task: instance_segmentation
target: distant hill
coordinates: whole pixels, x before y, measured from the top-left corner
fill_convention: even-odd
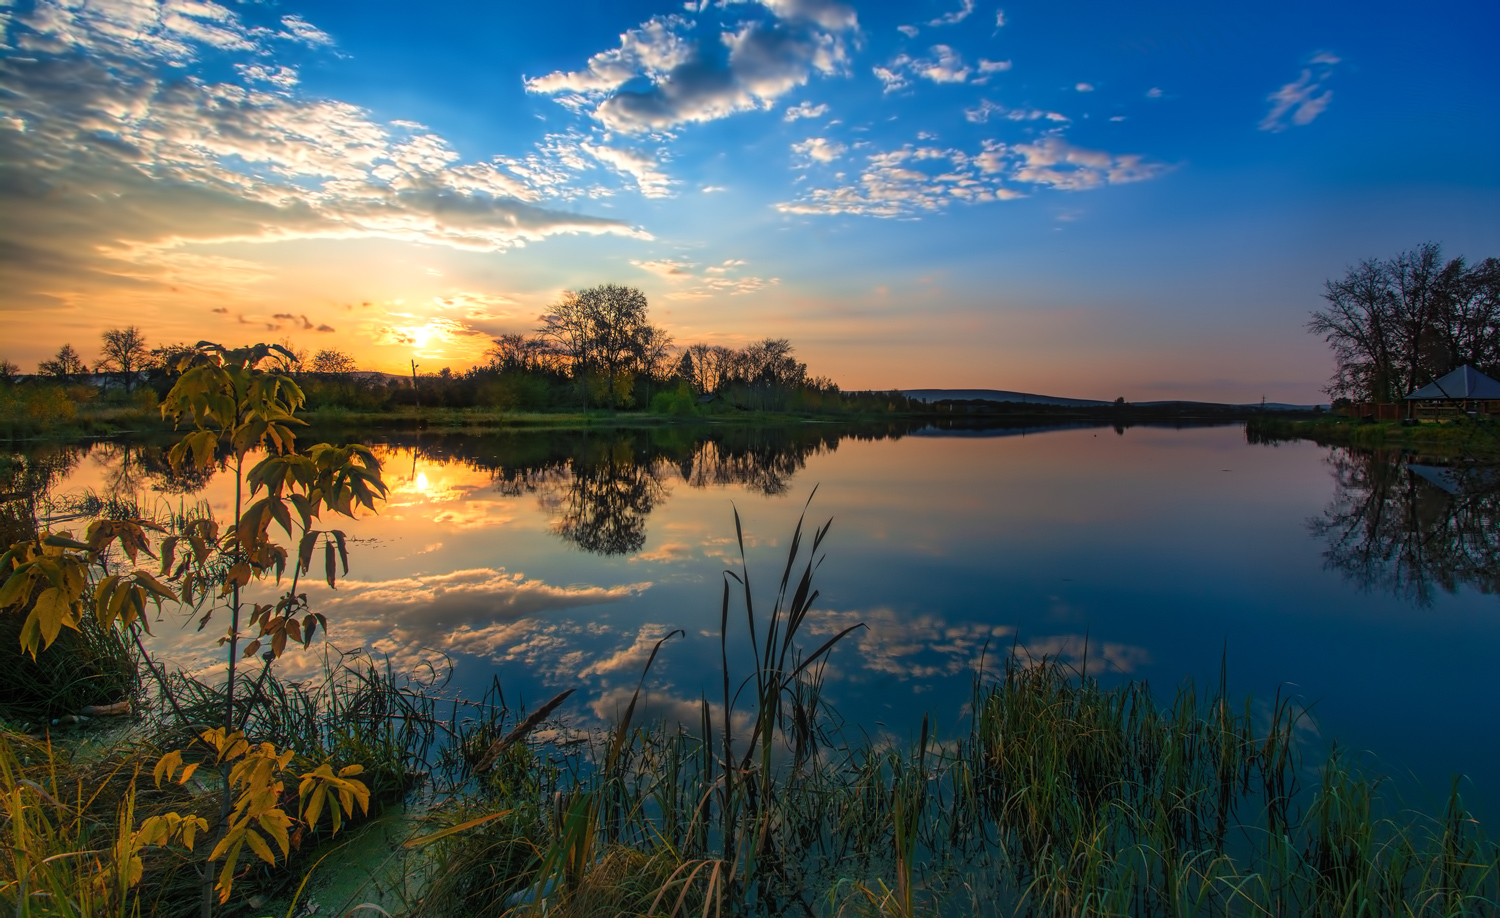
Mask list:
[[[928,403],[946,400],[1003,402],[1071,407],[1105,407],[1113,404],[1112,400],[1081,399],[994,389],[912,389],[900,391],[906,396]],[[1263,405],[1259,402],[1236,404],[1181,400],[1154,400],[1129,403],[1134,407],[1175,407],[1187,409],[1216,410],[1232,409],[1246,410],[1263,408],[1272,411],[1310,411],[1319,406],[1268,402]]]
[[[1070,407],[1088,407],[1107,406],[1113,402],[1106,401],[1061,397],[994,389],[913,389],[900,391],[903,395],[926,402],[933,402],[945,400],[976,400],[1051,405]]]

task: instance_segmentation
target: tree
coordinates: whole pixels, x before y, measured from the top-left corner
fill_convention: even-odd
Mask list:
[[[1500,334],[1496,321],[1500,306],[1496,304],[1498,272],[1493,258],[1469,270],[1461,257],[1444,262],[1439,244],[1426,243],[1385,261],[1367,260],[1348,270],[1342,279],[1327,281],[1323,295],[1328,307],[1313,313],[1307,328],[1325,338],[1334,354],[1336,370],[1325,391],[1334,398],[1347,397],[1357,401],[1391,402],[1466,362],[1482,370],[1495,364]]]
[[[175,377],[178,372],[178,365],[183,359],[191,357],[197,353],[195,346],[180,341],[159,346],[150,350],[150,358],[146,366],[160,370],[170,377]]]
[[[12,382],[19,372],[19,366],[8,359],[0,358],[0,383],[8,383]]]
[[[85,375],[88,371],[87,366],[70,344],[64,344],[53,358],[39,363],[38,370],[39,375],[55,377],[64,384],[70,382],[73,377]]]
[[[652,329],[646,318],[647,299],[639,289],[611,284],[605,284],[578,292],[578,302],[593,329],[589,337],[598,364],[605,373],[608,380],[608,396],[611,408],[616,404],[616,382],[621,371],[632,364],[643,350],[643,344]]]
[[[111,371],[119,373],[128,392],[132,388],[135,374],[149,362],[151,356],[146,344],[145,336],[137,325],[121,329],[108,329],[101,333],[101,356],[95,368],[101,371]]]
[[[606,284],[576,292],[565,292],[549,314],[542,317],[543,325],[537,330],[548,351],[560,359],[583,390],[584,406],[588,406],[588,378],[591,373],[603,374],[610,407],[618,402],[621,381],[629,370],[643,368],[651,372],[670,346],[670,338],[646,320],[647,299],[638,289],[611,284]]]
[[[357,371],[357,364],[351,356],[332,347],[318,351],[314,356],[311,365],[311,371],[315,373],[338,375],[346,375]]]

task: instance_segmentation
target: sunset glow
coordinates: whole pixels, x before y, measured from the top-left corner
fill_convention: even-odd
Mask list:
[[[850,388],[997,387],[1075,396],[1318,402],[1330,369],[1326,348],[1303,329],[1325,280],[1357,262],[1432,241],[1473,260],[1500,253],[1500,127],[1492,4],[1458,0],[1425,10],[1327,0],[1308,6],[1157,4],[1148,9],[920,0],[908,3],[792,2],[442,7],[422,14],[387,4],[23,0],[0,16],[0,260],[6,333],[0,354],[28,372],[65,342],[92,359],[102,328],[138,323],[153,342],[288,340],[311,351],[338,346],[367,368],[399,373],[471,367],[498,333],[530,332],[563,291],[609,282],[638,286],[676,342],[739,345],[766,336],[789,337],[811,370]]]

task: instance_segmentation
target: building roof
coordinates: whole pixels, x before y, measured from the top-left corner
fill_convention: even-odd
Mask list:
[[[1485,375],[1466,365],[1407,395],[1405,399],[1428,400],[1500,399],[1500,382]]]

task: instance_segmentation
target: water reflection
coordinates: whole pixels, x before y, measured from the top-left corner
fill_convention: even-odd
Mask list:
[[[739,487],[764,496],[786,495],[811,456],[836,450],[841,439],[881,440],[899,438],[923,425],[910,422],[859,428],[831,425],[813,427],[693,429],[675,428],[517,433],[493,437],[443,437],[395,438],[385,447],[411,449],[414,460],[460,464],[490,473],[496,491],[506,496],[536,495],[539,507],[552,517],[551,531],[564,541],[587,552],[605,556],[634,555],[642,550],[647,540],[647,517],[669,497],[674,479],[693,489]]]
[[[1489,595],[1500,587],[1500,469],[1434,466],[1410,462],[1398,453],[1335,448],[1328,458],[1335,485],[1335,495],[1321,517],[1310,520],[1310,529],[1325,542],[1324,565],[1367,589],[1386,591],[1417,605],[1430,606],[1438,590],[1452,594],[1465,584]]]

